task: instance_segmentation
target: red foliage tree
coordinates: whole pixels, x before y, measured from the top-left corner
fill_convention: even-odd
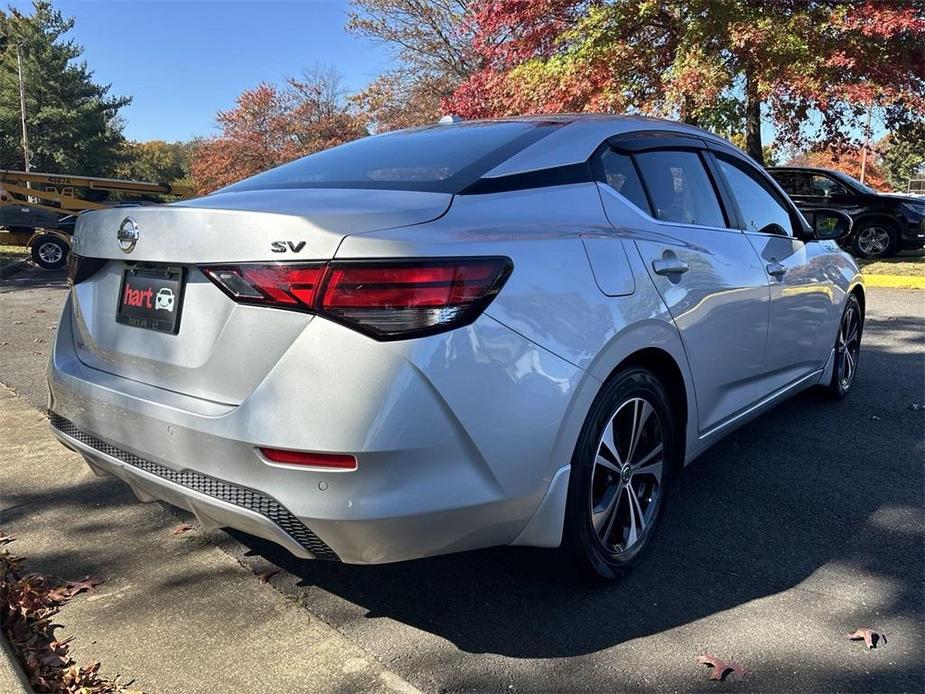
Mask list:
[[[815,151],[798,155],[789,160],[788,165],[822,168],[840,171],[860,180],[862,164],[862,153],[858,149],[845,152]],[[875,153],[868,151],[865,166],[864,183],[870,187],[883,192],[888,192],[893,189],[887,180],[876,160]]]
[[[339,79],[334,72],[317,70],[300,79],[291,78],[283,90],[267,83],[245,91],[238,97],[234,108],[217,113],[217,122],[222,131],[219,136],[202,141],[192,150],[191,173],[199,193],[207,193],[286,162],[365,135],[366,131],[359,118],[344,104],[339,88]]]
[[[748,152],[760,162],[762,154],[760,131],[762,115],[772,119],[784,144],[799,144],[811,139],[832,148],[849,149],[862,112],[871,107],[879,109],[892,128],[925,114],[925,12],[913,0],[856,0],[840,3],[817,0],[690,0],[680,3],[669,0],[475,0],[473,45],[481,59],[481,69],[472,74],[445,103],[445,109],[467,117],[498,116],[526,112],[587,111],[628,111],[671,116],[724,131],[745,131]]]

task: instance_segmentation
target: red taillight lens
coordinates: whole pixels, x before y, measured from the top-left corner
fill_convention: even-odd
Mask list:
[[[430,334],[463,326],[474,321],[500,290],[513,268],[508,258],[468,258],[450,260],[333,262],[327,265],[259,264],[202,267],[203,272],[235,301],[318,313],[380,340],[402,339]]]
[[[399,339],[429,334],[463,326],[474,321],[500,290],[511,270],[511,262],[505,258],[448,260],[395,263],[335,263],[329,266],[320,300],[321,310],[325,315],[378,339]]]
[[[308,467],[347,470],[357,470],[357,460],[353,455],[339,454],[328,454],[267,448],[259,448],[260,453],[268,460],[276,463]]]
[[[243,264],[231,266],[208,266],[202,268],[203,272],[229,296],[239,302],[294,308],[311,309],[314,303],[316,292],[324,270],[324,265],[280,264]]]

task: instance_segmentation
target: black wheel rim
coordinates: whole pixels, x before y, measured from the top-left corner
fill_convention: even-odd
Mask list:
[[[591,480],[590,506],[592,527],[599,541],[609,552],[622,553],[635,548],[644,540],[645,533],[654,520],[663,489],[664,473],[664,439],[661,424],[652,404],[643,397],[634,397],[622,403],[607,422],[597,447]]]

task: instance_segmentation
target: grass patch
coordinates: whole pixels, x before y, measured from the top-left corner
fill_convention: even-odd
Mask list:
[[[859,259],[858,263],[861,269],[865,274],[876,275],[894,275],[906,277],[920,277],[925,278],[925,252],[919,251],[907,251],[891,258],[868,260]]]

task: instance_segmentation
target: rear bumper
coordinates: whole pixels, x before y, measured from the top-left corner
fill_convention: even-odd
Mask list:
[[[313,320],[255,391],[238,406],[215,403],[161,389],[88,367],[77,359],[69,302],[60,322],[48,375],[53,432],[68,446],[80,452],[95,471],[109,473],[129,483],[142,500],[159,499],[194,512],[206,526],[231,527],[278,543],[297,556],[339,559],[348,563],[382,563],[514,542],[531,521],[561,463],[552,453],[574,392],[585,373],[485,316],[465,329],[423,339],[384,345],[320,319]],[[273,465],[257,455],[258,446],[356,455],[359,462],[357,471],[321,471]],[[557,545],[562,527],[544,520],[542,537],[529,532],[530,545]]]
[[[296,556],[304,558],[340,559],[335,553],[276,500],[258,492],[193,472],[178,472],[108,444],[78,429],[72,422],[52,413],[50,417],[51,430],[64,445],[82,454],[90,467],[98,474],[110,474],[129,484],[141,501],[162,500],[192,512],[204,527],[232,527],[280,544]]]

